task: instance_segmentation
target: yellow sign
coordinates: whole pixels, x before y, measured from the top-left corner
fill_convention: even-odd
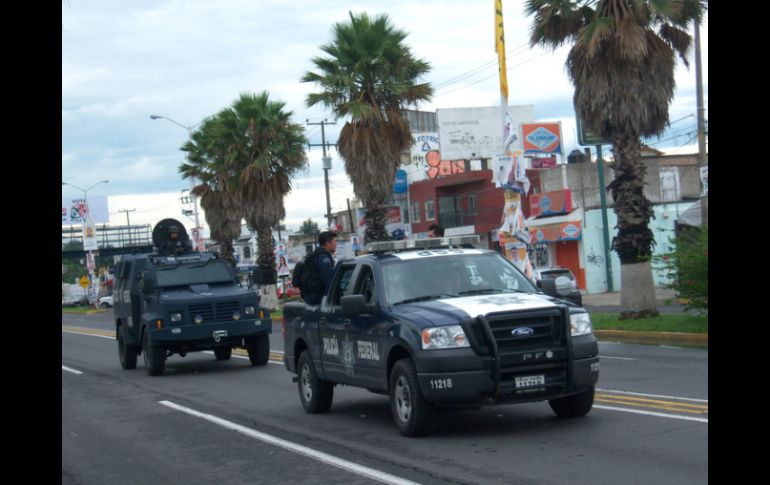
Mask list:
[[[87,276],[83,276],[79,281],[79,285],[85,289],[89,287],[90,285],[90,281],[88,277]]]

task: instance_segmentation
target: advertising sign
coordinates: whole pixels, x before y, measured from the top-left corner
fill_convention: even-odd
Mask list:
[[[571,221],[541,226],[529,229],[533,243],[557,242],[560,241],[579,240],[582,232],[582,221]]]
[[[532,217],[567,214],[573,211],[572,198],[570,189],[565,189],[538,194],[534,194],[530,196],[530,214]]]
[[[425,167],[427,163],[427,157],[430,152],[434,152],[438,155],[440,149],[439,142],[439,137],[437,132],[419,132],[413,134],[414,142],[410,150],[410,163],[415,164],[419,167]]]
[[[508,144],[508,151],[515,153],[522,150],[522,145],[519,130],[519,126],[523,123],[534,121],[534,105],[524,105],[522,106],[508,106],[507,111],[510,116],[506,116],[506,124],[510,124],[511,129],[507,140],[503,140],[503,132],[500,125],[502,119],[500,106],[491,107],[437,109],[437,121],[439,126],[440,152],[440,160],[465,160],[483,158],[491,158],[500,153],[504,143]]]
[[[399,169],[396,173],[395,184],[394,182],[393,193],[399,194],[406,193],[408,185],[407,180],[407,172],[403,170]]]
[[[548,154],[555,153],[562,154],[561,135],[561,122],[551,122],[549,123],[524,123],[521,125],[523,140],[524,154],[531,154],[544,153]]]
[[[109,218],[108,201],[106,196],[90,196],[87,201],[81,197],[62,197],[62,225],[79,225],[83,223],[86,215],[90,215],[93,223],[109,223]]]
[[[94,223],[90,216],[86,215],[85,221],[83,223],[83,246],[84,250],[89,251],[97,250],[98,249],[95,224]]]

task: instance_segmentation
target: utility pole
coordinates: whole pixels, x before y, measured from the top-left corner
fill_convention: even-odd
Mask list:
[[[707,170],[707,162],[705,142],[705,118],[703,96],[701,54],[699,27],[699,23],[696,19],[694,23],[695,60],[696,80],[697,116],[697,130],[698,146],[699,150],[698,155],[698,165],[700,171]],[[707,185],[701,192],[701,206],[702,224],[704,228],[708,228],[708,202]]]
[[[129,214],[131,212],[136,211],[135,207],[134,209],[126,210],[120,210],[117,212],[122,212],[126,214],[127,220],[128,231],[128,235],[129,247],[132,243],[131,238],[131,230]]]
[[[331,123],[325,120],[318,123],[310,123],[309,120],[305,120],[307,125],[321,125],[322,144],[320,145],[323,149],[323,164],[326,200],[326,209],[327,227],[331,226],[331,213],[329,189],[328,172],[331,168],[331,157],[328,157],[326,150],[327,144],[325,140],[325,125],[335,125],[337,122]],[[308,143],[308,147],[319,146],[318,144],[312,144]],[[328,146],[336,146],[336,142],[335,144],[328,144]]]

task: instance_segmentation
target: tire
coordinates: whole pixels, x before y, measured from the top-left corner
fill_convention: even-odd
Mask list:
[[[434,405],[424,399],[420,389],[416,370],[413,363],[410,359],[401,359],[394,365],[390,379],[390,404],[392,417],[400,433],[405,436],[412,437],[421,436],[431,433],[435,427],[437,410]]]
[[[270,346],[268,335],[262,335],[249,339],[246,343],[246,348],[250,361],[253,366],[261,366],[266,365],[269,359]]]
[[[217,361],[225,361],[231,358],[232,351],[232,347],[215,347],[214,350],[215,357]]]
[[[149,330],[145,329],[143,337],[143,347],[142,351],[148,375],[153,376],[158,376],[163,375],[165,369],[166,351],[162,346],[151,346],[149,338]]]
[[[131,370],[136,368],[137,362],[138,348],[133,345],[126,344],[125,331],[125,327],[121,325],[118,330],[117,342],[120,362],[122,368],[126,370]]]
[[[555,414],[561,418],[572,418],[585,416],[591,410],[594,399],[594,386],[577,394],[561,398],[549,400],[550,405]]]
[[[306,412],[311,414],[324,413],[328,412],[332,405],[334,385],[330,382],[318,378],[311,358],[308,351],[304,351],[300,356],[297,367],[298,373],[298,388],[301,402]]]

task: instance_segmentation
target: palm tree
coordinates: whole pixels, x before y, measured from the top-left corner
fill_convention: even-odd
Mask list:
[[[187,152],[188,162],[180,165],[179,171],[183,178],[197,178],[202,182],[194,187],[191,192],[200,198],[205,217],[210,229],[211,238],[219,243],[222,248],[223,258],[234,267],[235,263],[233,241],[240,236],[242,219],[244,215],[239,196],[233,189],[237,184],[237,180],[228,169],[225,162],[226,147],[221,143],[221,127],[216,116],[204,121],[198,129],[191,134],[191,139],[182,146],[181,150]]]
[[[329,57],[316,57],[311,60],[319,72],[307,72],[300,81],[318,83],[322,92],[309,94],[306,100],[308,107],[321,103],[340,118],[350,115],[350,119],[341,130],[338,147],[356,194],[367,208],[365,218],[367,225],[365,241],[388,240],[389,236],[385,229],[386,215],[384,204],[391,194],[401,152],[413,143],[409,126],[401,112],[408,106],[430,98],[433,90],[428,83],[417,84],[415,80],[429,71],[429,64],[414,57],[408,46],[403,43],[407,34],[392,25],[388,16],[384,14],[376,16],[372,21],[366,13],[358,15],[349,12],[350,22],[334,24],[334,41],[320,47]]]
[[[285,216],[284,198],[291,189],[290,179],[299,171],[308,167],[304,148],[307,142],[303,125],[291,122],[292,111],[285,111],[285,103],[268,99],[270,95],[266,91],[259,94],[243,94],[229,107],[217,115],[220,126],[220,141],[225,147],[225,160],[232,173],[237,174],[236,190],[249,228],[257,233],[258,263],[263,275],[263,285],[273,285],[276,281],[276,270],[272,230]]]
[[[652,204],[643,193],[646,168],[640,158],[641,138],[661,134],[669,124],[668,108],[674,93],[674,70],[677,53],[686,65],[693,42],[686,29],[691,21],[699,22],[708,5],[703,0],[527,0],[526,13],[535,16],[531,30],[530,43],[556,48],[566,43],[573,43],[567,59],[567,70],[575,88],[574,103],[577,114],[589,131],[612,140],[615,161],[611,164],[615,178],[608,187],[613,197],[618,232],[611,244],[621,261],[621,290],[622,318],[636,318],[657,313],[650,261],[655,241],[649,226],[650,217],[654,217]]]

